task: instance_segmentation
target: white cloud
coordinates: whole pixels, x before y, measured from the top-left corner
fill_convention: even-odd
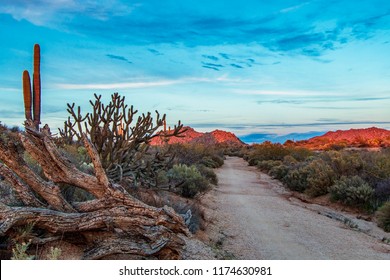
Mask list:
[[[136,82],[116,83],[94,84],[70,84],[66,83],[56,84],[55,83],[54,88],[58,89],[73,90],[79,89],[78,90],[92,89],[90,90],[97,89],[103,90],[108,89],[121,89],[142,88],[155,87],[166,86],[179,83],[181,81],[177,80],[161,80],[163,81],[147,82]]]
[[[17,20],[26,20],[38,26],[52,26],[61,21],[65,18],[69,21],[69,17],[73,17],[78,14],[102,21],[106,21],[113,16],[123,16],[132,12],[138,5],[136,4],[132,5],[120,3],[119,1],[105,0],[97,2],[93,1],[75,0],[40,0],[36,1],[26,0],[16,0],[14,1],[8,1],[0,6],[0,12],[12,15],[13,18]]]
[[[320,96],[327,95],[325,96],[334,95],[333,93],[331,94],[328,92],[313,91],[299,90],[253,90],[237,89],[232,91],[234,92],[234,93],[246,95],[271,95],[278,96],[282,95],[287,96],[314,96],[312,95]]]

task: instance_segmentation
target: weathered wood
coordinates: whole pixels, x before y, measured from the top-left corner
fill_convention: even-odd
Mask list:
[[[182,218],[171,207],[156,208],[145,204],[131,196],[124,188],[109,181],[94,147],[84,134],[84,144],[94,166],[95,176],[84,173],[76,168],[73,164],[60,153],[49,134],[50,129],[40,132],[26,126],[26,133],[20,133],[13,143],[20,141],[24,148],[38,163],[42,168],[46,178],[41,178],[28,167],[20,154],[21,147],[11,143],[11,149],[7,148],[4,142],[0,142],[0,172],[12,185],[25,205],[21,207],[12,207],[0,203],[0,235],[5,235],[13,228],[33,223],[35,228],[42,230],[46,233],[44,238],[36,238],[40,244],[53,240],[65,234],[70,235],[82,235],[86,248],[84,258],[89,259],[95,259],[112,254],[125,253],[147,256],[153,255],[162,258],[178,258],[184,243],[183,239],[179,237],[180,233],[188,236],[189,232]],[[61,187],[60,183],[64,183],[78,187],[92,194],[96,199],[77,203],[70,203],[61,195]],[[39,195],[47,204],[42,203],[35,194]]]
[[[18,196],[22,201],[25,205],[28,205],[36,207],[45,207],[45,205],[36,197],[28,186],[17,177],[13,171],[2,163],[0,161],[0,174],[2,174],[12,185]]]

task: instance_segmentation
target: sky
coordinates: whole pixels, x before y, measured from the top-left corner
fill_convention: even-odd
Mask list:
[[[34,43],[41,45],[42,123],[48,123],[54,132],[67,118],[66,104],[75,102],[85,112],[90,111],[89,101],[94,93],[101,94],[107,103],[112,93],[117,92],[126,97],[126,101],[141,112],[156,111],[167,114],[168,124],[173,125],[179,120],[199,131],[227,130],[253,142],[290,134],[295,137],[315,135],[331,130],[368,127],[375,126],[390,129],[390,0],[324,0],[302,1],[282,0],[276,1],[254,0],[237,1],[227,0],[142,0],[134,1],[112,0],[93,1],[65,0],[0,0],[0,121],[8,125],[22,125],[24,119],[21,76],[24,69],[32,71],[32,53]]]

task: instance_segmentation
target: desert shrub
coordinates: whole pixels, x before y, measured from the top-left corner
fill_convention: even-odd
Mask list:
[[[20,243],[16,243],[14,247],[13,249],[12,247],[12,255],[11,260],[31,260],[35,258],[35,256],[32,256],[27,253],[27,249],[28,250],[31,243],[31,242],[24,242]]]
[[[194,165],[188,166],[184,164],[173,165],[173,168],[168,171],[167,175],[170,180],[175,186],[175,187],[179,189],[180,194],[185,197],[194,197],[198,193],[207,190],[209,187],[209,183],[201,174],[198,169]]]
[[[257,163],[257,167],[261,170],[267,172],[269,172],[272,168],[276,166],[280,166],[282,163],[282,161],[278,160],[262,160],[264,161],[260,161]]]
[[[167,175],[167,171],[163,170],[159,170],[157,173],[156,178],[156,186],[159,187],[167,185],[169,183],[169,179]]]
[[[390,178],[384,180],[382,180],[377,183],[374,189],[374,196],[377,203],[379,205],[385,202],[390,200]]]
[[[207,167],[201,164],[196,166],[198,167],[197,168],[203,177],[205,178],[211,183],[215,185],[219,184],[218,183],[218,178],[216,174],[213,169]]]
[[[269,175],[275,179],[281,180],[283,181],[286,176],[287,175],[289,171],[289,167],[283,164],[279,165],[277,165],[271,168],[270,172],[269,170]]]
[[[314,155],[314,152],[308,149],[299,147],[289,147],[288,149],[289,155],[298,161],[304,161],[308,158]]]
[[[175,155],[174,164],[185,164],[189,166],[191,165],[200,164],[200,163],[208,167],[212,168],[216,168],[222,166],[224,161],[224,150],[215,146],[208,146],[204,144],[198,143],[188,144],[171,144],[170,149],[171,153]]]
[[[362,177],[372,186],[376,186],[380,182],[390,177],[390,153],[386,150],[379,152],[366,152],[362,153],[362,157],[364,164],[363,172]]]
[[[305,169],[301,167],[297,167],[299,168],[294,168],[289,170],[284,178],[284,182],[290,190],[301,192],[305,191],[308,185],[307,180],[308,175],[309,175]]]
[[[283,162],[285,165],[292,166],[298,163],[297,159],[296,159],[292,156],[290,155],[288,155],[283,158]]]
[[[200,165],[201,164],[207,167],[212,168],[217,168],[223,165],[224,161],[223,158],[220,157],[216,155],[210,155],[212,156],[207,156],[203,157],[200,161]]]
[[[48,254],[47,252],[46,258],[49,260],[59,260],[60,256],[61,256],[62,250],[60,248],[54,247],[50,247],[50,250]]]
[[[313,197],[323,195],[328,193],[328,189],[333,185],[335,178],[335,174],[331,167],[327,163],[321,159],[315,159],[307,164],[304,168],[307,174],[307,188],[305,191],[307,194]]]
[[[359,176],[355,176],[349,177],[343,176],[337,181],[335,183],[330,189],[331,196],[333,200],[337,200],[343,203],[348,205],[368,208],[369,207],[374,194],[374,190]]]
[[[273,144],[270,142],[265,142],[261,144],[257,144],[253,145],[246,158],[247,162],[248,160],[249,165],[257,165],[259,161],[268,160],[283,160],[284,156],[288,155],[289,153],[288,151],[283,145],[279,144]]]
[[[359,152],[351,151],[327,151],[321,155],[321,158],[327,162],[332,168],[338,177],[345,176],[353,176],[361,174],[363,170],[364,164],[363,160]]]
[[[390,202],[386,202],[383,206],[378,209],[377,214],[378,226],[382,228],[387,232],[390,232]]]
[[[304,192],[304,191],[309,195],[314,197],[328,193],[328,188],[332,185],[334,181],[335,175],[331,167],[322,159],[313,157],[308,157],[306,162],[296,163],[291,163],[286,167],[279,168],[272,171],[273,175],[272,176],[276,178],[281,179],[284,181],[288,188],[295,191]],[[295,162],[290,159],[289,162]]]

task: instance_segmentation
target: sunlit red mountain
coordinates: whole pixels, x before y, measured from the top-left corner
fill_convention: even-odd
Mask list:
[[[339,147],[390,147],[390,130],[383,129],[375,127],[363,129],[356,129],[342,130],[332,131],[328,132],[321,136],[314,137],[307,140],[300,141],[293,143],[290,141],[285,142],[288,145],[293,145],[306,147],[312,149],[325,149]]]
[[[244,143],[233,133],[220,130],[216,130],[209,132],[204,133],[196,131],[192,128],[187,126],[182,128],[186,131],[179,137],[170,137],[168,144],[183,143],[200,143],[210,145],[221,143],[230,144],[243,145]],[[151,140],[151,145],[161,145],[165,143],[163,137],[156,137]]]

